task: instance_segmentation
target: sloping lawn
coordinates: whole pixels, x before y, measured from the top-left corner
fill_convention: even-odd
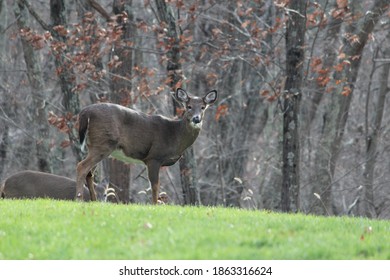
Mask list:
[[[320,217],[297,214],[285,214],[225,208],[137,205],[121,205],[97,203],[84,203],[48,200],[0,200],[0,259],[89,259],[93,260],[100,259],[217,259],[297,259],[301,260],[312,259],[390,259],[390,222],[359,218],[337,217]]]

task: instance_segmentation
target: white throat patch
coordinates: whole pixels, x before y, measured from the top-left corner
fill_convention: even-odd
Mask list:
[[[201,129],[202,125],[202,121],[198,123],[195,123],[191,121],[190,124],[193,128],[200,129]]]

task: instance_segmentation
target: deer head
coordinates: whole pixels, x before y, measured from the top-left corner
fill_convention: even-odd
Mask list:
[[[207,93],[203,98],[195,97],[190,97],[184,89],[178,88],[174,96],[176,100],[182,104],[185,109],[185,112],[183,117],[185,117],[192,127],[200,129],[202,125],[203,117],[205,110],[216,101],[217,97],[217,91],[213,90]]]

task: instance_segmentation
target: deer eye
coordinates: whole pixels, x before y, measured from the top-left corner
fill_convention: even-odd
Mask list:
[[[202,106],[201,109],[204,110],[205,108],[205,106]]]
[[[187,109],[192,109],[192,107],[193,106],[189,105],[188,104]]]

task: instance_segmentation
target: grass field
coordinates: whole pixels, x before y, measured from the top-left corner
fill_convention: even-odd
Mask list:
[[[314,259],[390,259],[390,221],[383,221],[343,217],[320,217],[297,214],[287,214],[220,208],[142,205],[122,205],[95,203],[83,203],[47,200],[0,200],[0,259],[89,259],[93,260],[100,259],[168,259],[222,259],[297,259],[301,260]]]

